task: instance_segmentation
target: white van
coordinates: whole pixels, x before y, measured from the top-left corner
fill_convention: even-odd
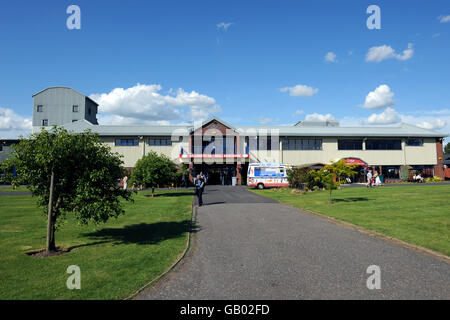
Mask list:
[[[248,168],[247,179],[247,185],[251,187],[256,187],[262,189],[265,187],[285,187],[289,186],[287,171],[293,167],[290,165],[285,164],[269,163],[251,163]]]

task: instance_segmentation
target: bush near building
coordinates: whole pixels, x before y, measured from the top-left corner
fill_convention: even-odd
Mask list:
[[[178,171],[175,163],[166,156],[164,155],[160,155],[153,151],[150,152],[137,161],[136,165],[131,176],[131,183],[144,186],[144,187],[152,189],[152,195],[153,197],[155,188],[160,187],[170,186],[171,184],[176,182],[178,176],[177,173]]]

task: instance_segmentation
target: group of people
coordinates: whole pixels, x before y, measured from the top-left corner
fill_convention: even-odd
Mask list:
[[[417,175],[414,174],[413,177],[413,181],[416,182],[424,182],[425,179],[422,177],[420,173],[417,173]]]
[[[202,206],[203,204],[202,196],[207,180],[207,176],[201,172],[194,178],[195,194],[196,194],[198,198],[198,202],[199,206]]]
[[[366,186],[369,187],[375,186],[379,186],[382,184],[380,176],[376,170],[375,170],[373,174],[371,170],[368,170],[367,175],[366,174],[367,178]]]

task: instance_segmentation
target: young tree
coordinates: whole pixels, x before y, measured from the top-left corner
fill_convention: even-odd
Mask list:
[[[445,145],[444,150],[444,154],[450,154],[450,142],[449,142]]]
[[[332,162],[332,164],[325,166],[319,170],[311,172],[316,182],[324,185],[327,190],[329,190],[329,202],[332,203],[332,190],[336,189],[340,186],[340,181],[348,177],[352,177],[357,173],[355,169],[358,166],[352,165],[347,165],[344,160],[341,160],[337,162]]]
[[[98,136],[89,131],[79,134],[71,134],[65,129],[55,127],[50,131],[42,130],[41,134],[34,134],[28,139],[22,139],[14,148],[11,158],[4,162],[2,168],[9,173],[12,167],[16,167],[17,175],[13,180],[13,184],[26,183],[33,195],[37,198],[38,205],[42,207],[47,214],[47,239],[46,248],[47,252],[56,251],[55,240],[55,232],[60,222],[67,213],[73,212],[80,224],[86,224],[91,220],[95,223],[105,222],[111,217],[117,217],[124,212],[120,199],[131,200],[131,192],[124,190],[118,186],[118,181],[123,175],[124,170],[119,154],[111,152],[109,147],[101,143]]]
[[[164,155],[158,155],[156,152],[152,151],[137,161],[131,177],[132,182],[152,188],[152,198],[154,195],[154,189],[159,186],[168,185],[173,182],[176,176],[177,170],[175,163],[166,156]]]

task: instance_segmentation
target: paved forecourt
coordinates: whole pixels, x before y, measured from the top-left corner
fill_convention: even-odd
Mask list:
[[[137,299],[450,299],[450,265],[429,255],[423,254],[390,242],[363,234],[356,230],[339,226],[319,217],[311,215],[248,191],[242,186],[206,186],[203,206],[199,208],[197,218],[198,230],[194,238],[194,247],[176,269],[154,286],[143,292]],[[372,265],[379,266],[381,271],[381,289],[368,290],[366,283],[368,278],[367,268]]]

